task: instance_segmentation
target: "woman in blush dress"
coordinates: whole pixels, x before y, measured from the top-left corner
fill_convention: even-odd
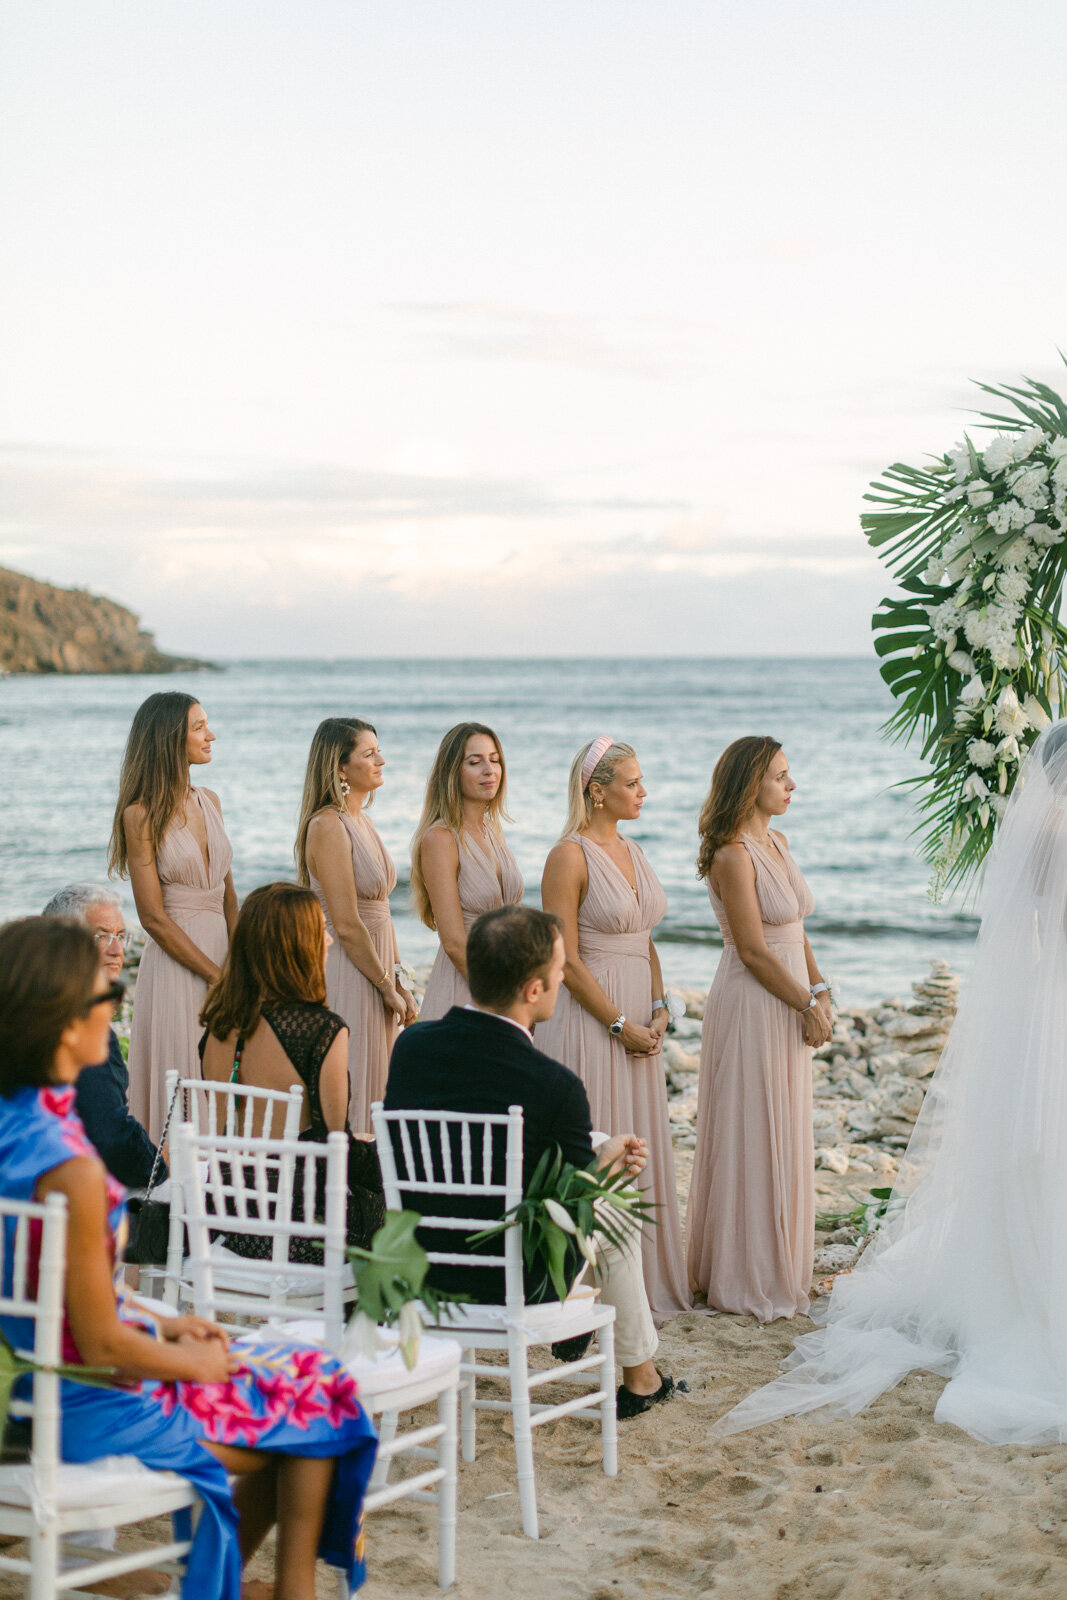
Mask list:
[[[832,1029],[830,998],[803,928],[814,901],[780,831],[770,829],[771,818],[785,814],[796,786],[778,740],[747,736],[730,745],[718,761],[700,819],[699,875],[705,879],[724,945],[703,1021],[696,1147],[688,1211],[688,1270],[692,1290],[705,1293],[712,1309],[754,1315],[762,1322],[808,1312],[814,1248],[814,1184],[811,1049],[829,1040]]]
[[[562,919],[566,952],[565,984],[551,1020],[537,1026],[537,1048],[574,1070],[587,1090],[594,1128],[609,1135],[631,1131],[648,1141],[648,1196],[657,1204],[656,1225],[645,1228],[642,1245],[645,1285],[654,1319],[660,1323],[693,1306],[685,1276],[662,1052],[668,1018],[660,963],[650,934],[666,913],[667,901],[661,886],[639,847],[619,834],[619,823],[638,819],[646,794],[635,750],[604,735],[583,748],[572,763],[569,786],[569,813],[563,835],[548,857],[542,881],[542,906]]]
[[[173,1068],[184,1077],[198,1076],[199,1017],[209,984],[217,979],[238,909],[231,871],[232,852],[216,794],[189,784],[189,768],[210,763],[215,739],[199,701],[178,691],[150,695],[135,713],[124,756],[108,857],[109,872],[130,878],[138,918],[147,936],[137,981],[129,1051],[130,1109],[157,1143],[166,1117],[166,1073]]]
[[[420,1010],[421,1020],[436,1020],[455,1005],[466,1005],[471,997],[466,978],[466,941],[468,929],[480,914],[504,905],[521,903],[524,882],[499,824],[506,815],[506,768],[500,743],[491,729],[478,723],[463,723],[451,729],[441,741],[429,779],[423,812],[411,846],[411,882],[415,909],[424,924],[438,933],[440,944]]]
[[[384,1095],[389,1059],[397,1028],[417,1020],[416,1003],[397,977],[398,952],[388,899],[397,882],[395,866],[366,812],[383,781],[383,761],[374,727],[356,718],[327,718],[316,729],[308,759],[295,852],[300,884],[311,887],[319,898],[333,942],[326,959],[327,1003],[348,1025],[349,1125],[354,1135],[370,1134],[370,1105]]]

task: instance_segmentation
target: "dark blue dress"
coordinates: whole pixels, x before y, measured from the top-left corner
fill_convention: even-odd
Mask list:
[[[125,1389],[102,1389],[63,1379],[61,1453],[68,1462],[87,1462],[105,1455],[132,1455],[148,1467],[176,1472],[195,1486],[203,1501],[181,1592],[195,1600],[239,1600],[241,1573],[236,1514],[224,1466],[203,1447],[204,1440],[286,1455],[336,1458],[337,1466],[319,1548],[320,1559],[347,1572],[351,1588],[364,1578],[361,1506],[377,1448],[374,1426],[358,1402],[356,1385],[343,1366],[324,1352],[278,1339],[231,1346],[244,1365],[223,1384],[133,1382]],[[32,1200],[38,1177],[75,1156],[96,1155],[73,1108],[74,1088],[24,1089],[0,1100],[0,1196]],[[108,1174],[109,1248],[119,1263],[127,1229],[123,1188]],[[33,1330],[28,1320],[3,1316],[0,1325],[15,1348],[32,1348]],[[154,1328],[119,1289],[118,1311],[123,1320]],[[80,1364],[82,1359],[65,1325],[63,1360]],[[4,1293],[10,1292],[13,1256],[11,1236],[4,1254]],[[188,1537],[189,1512],[176,1516],[177,1537]],[[31,1269],[35,1273],[40,1229],[31,1241]],[[12,1237],[15,1219],[6,1219]]]

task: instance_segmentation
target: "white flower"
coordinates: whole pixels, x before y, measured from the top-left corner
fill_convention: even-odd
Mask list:
[[[924,582],[933,585],[940,584],[945,576],[945,564],[941,558],[934,556],[930,561],[922,576]]]
[[[1033,565],[1037,558],[1037,554],[1032,544],[1024,538],[1020,537],[1015,539],[1004,549],[997,553],[996,559],[999,565],[1010,568],[1023,568]]]
[[[1014,437],[1012,449],[1013,459],[1018,462],[1027,459],[1032,452],[1047,441],[1047,436],[1039,426],[1032,426],[1031,428],[1023,430]]]
[[[1012,604],[1018,604],[1025,600],[1029,592],[1030,584],[1025,573],[1017,569],[1010,569],[1001,573],[996,585],[999,595]]]
[[[1067,436],[1059,435],[1052,439],[1049,443],[1047,452],[1050,457],[1056,460],[1067,455]]]
[[[959,730],[963,730],[974,720],[975,712],[970,706],[963,704],[957,704],[953,711],[954,725]]]
[[[389,1348],[388,1342],[382,1338],[378,1326],[373,1319],[364,1312],[358,1310],[345,1330],[340,1352],[341,1362],[349,1362],[358,1358],[373,1360],[383,1351]]]
[[[967,499],[972,507],[983,506],[991,503],[994,498],[993,492],[989,487],[986,481],[981,479],[976,479],[967,489]]]
[[[544,1202],[546,1211],[553,1221],[564,1231],[572,1235],[577,1235],[577,1230],[571,1217],[564,1207],[557,1201],[547,1197]]]
[[[967,653],[961,650],[956,650],[947,656],[947,664],[954,670],[966,676],[973,676],[975,669],[973,660]]]
[[[1002,739],[996,747],[995,758],[1001,761],[1013,761],[1018,762],[1020,758],[1020,748],[1017,740],[1012,734]]]
[[[1035,522],[1028,525],[1025,531],[1028,538],[1043,547],[1050,547],[1058,544],[1063,541],[1064,535],[1062,528],[1058,529],[1053,527],[1050,523],[1041,523]]]
[[[964,704],[973,707],[982,702],[986,697],[988,691],[980,676],[975,675],[964,687],[959,697],[960,701]]]
[[[1020,705],[1015,690],[1009,686],[1002,691],[996,702],[996,713],[994,719],[994,727],[999,734],[1017,736],[1025,731],[1028,726],[1027,715]]]
[[[961,619],[958,608],[954,600],[950,599],[936,606],[929,606],[927,610],[933,632],[938,639],[945,642],[954,637],[960,626]]]
[[[1057,485],[1062,485],[1067,483],[1067,455],[1062,455],[1056,462],[1052,472],[1052,481]]]
[[[1040,731],[1049,725],[1050,719],[1048,714],[1035,695],[1030,695],[1023,701],[1022,708],[1030,727]]]
[[[998,820],[1002,819],[1006,812],[1008,807],[1009,801],[1008,797],[999,794],[990,797],[990,801],[994,813]]]
[[[990,508],[987,519],[990,528],[999,535],[1003,536],[1011,530],[1011,513],[1009,508],[1010,502]]]
[[[985,469],[992,473],[1000,472],[1015,459],[1012,441],[1004,435],[998,435],[982,453],[982,463]]]
[[[968,759],[974,767],[984,769],[992,765],[997,753],[993,744],[981,739],[974,739],[969,742],[967,746]]]
[[[989,796],[989,791],[984,781],[977,772],[972,772],[963,785],[962,796],[963,801],[976,800],[986,800]]]
[[[417,1304],[409,1300],[401,1307],[398,1319],[398,1342],[401,1355],[405,1365],[409,1371],[414,1369],[417,1364],[423,1327]]]
[[[971,473],[971,460],[970,453],[965,444],[957,444],[953,451],[949,453],[948,460],[954,472],[957,483],[962,483]]]
[[[968,612],[963,619],[963,627],[966,639],[973,649],[982,649],[987,647],[989,632],[989,625],[986,617],[982,612],[973,610]]]
[[[944,543],[941,553],[941,559],[946,563],[950,562],[964,550],[969,548],[971,542],[977,531],[968,526],[958,524],[955,532]]]
[[[954,584],[964,577],[970,566],[973,558],[969,550],[960,555],[945,568],[944,577],[946,581]]]
[[[595,1236],[588,1236],[583,1233],[578,1233],[578,1246],[591,1268],[595,1268],[597,1263],[597,1242]]]

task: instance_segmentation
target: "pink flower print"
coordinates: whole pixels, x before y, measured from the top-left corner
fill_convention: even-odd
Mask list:
[[[266,1411],[271,1420],[276,1420],[287,1414],[296,1392],[294,1385],[281,1373],[263,1377],[258,1380],[258,1390]]]
[[[321,1384],[315,1381],[310,1381],[295,1391],[289,1413],[289,1419],[293,1426],[306,1429],[310,1423],[327,1414],[327,1407],[316,1400],[315,1395]]]
[[[360,1409],[357,1398],[357,1386],[351,1376],[342,1369],[337,1369],[322,1387],[322,1396],[327,1405],[326,1414],[331,1427],[338,1428],[344,1420],[359,1417]]]
[[[71,1085],[62,1089],[50,1088],[42,1088],[39,1092],[40,1103],[45,1110],[58,1117],[65,1119],[73,1108],[76,1091],[75,1086]]]
[[[220,1410],[225,1408],[225,1402],[219,1392],[228,1386],[218,1384],[204,1385],[193,1383],[181,1383],[180,1388],[180,1396],[183,1407],[195,1418],[205,1424],[211,1424]]]
[[[294,1374],[297,1379],[303,1379],[311,1377],[319,1378],[322,1359],[322,1352],[316,1349],[307,1349],[293,1348],[292,1361]]]
[[[170,1382],[158,1385],[151,1393],[151,1398],[159,1404],[165,1417],[171,1416],[179,1404],[178,1383]]]

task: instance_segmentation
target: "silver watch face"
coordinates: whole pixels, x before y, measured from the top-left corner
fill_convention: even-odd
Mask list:
[[[623,1017],[612,1022],[609,1026],[609,1030],[612,1035],[616,1037],[620,1036],[623,1030],[625,1022]]]

